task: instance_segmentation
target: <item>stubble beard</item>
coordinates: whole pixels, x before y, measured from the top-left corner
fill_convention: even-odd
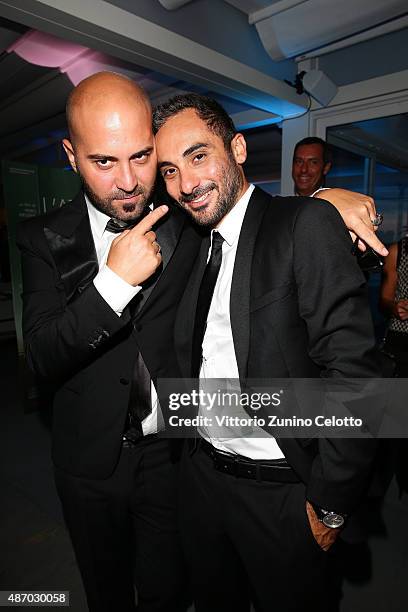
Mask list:
[[[133,192],[126,192],[118,189],[110,194],[109,197],[102,198],[95,193],[77,167],[78,174],[82,184],[82,189],[96,209],[110,217],[123,221],[129,222],[137,221],[143,214],[151,199],[153,188],[148,192],[145,187],[138,185]],[[125,196],[129,197],[141,195],[142,197],[138,202],[126,204]],[[119,202],[113,206],[113,200]],[[118,203],[122,200],[122,204]]]
[[[219,183],[211,182],[204,186],[200,187],[193,191],[189,197],[180,198],[178,203],[192,218],[199,226],[211,229],[218,225],[221,221],[230,211],[238,201],[238,197],[243,185],[243,178],[239,166],[231,155],[229,155],[229,162],[222,167],[220,174],[221,178]],[[188,207],[188,202],[193,200],[202,195],[212,189],[218,192],[218,199],[212,211],[207,211],[205,207],[202,211],[198,210],[195,211]]]

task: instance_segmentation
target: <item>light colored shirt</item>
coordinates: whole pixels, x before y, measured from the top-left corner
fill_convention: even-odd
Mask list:
[[[254,188],[252,184],[231,210],[223,219],[217,229],[212,231],[208,257],[207,262],[211,252],[213,231],[218,231],[224,239],[222,247],[222,261],[214,290],[207,320],[207,324],[202,346],[203,358],[200,374],[200,379],[222,378],[227,379],[238,379],[239,375],[232,334],[229,308],[232,278],[239,237],[246,210]],[[255,427],[251,432],[246,432],[243,437],[233,438],[214,438],[210,429],[200,426],[199,433],[216,448],[227,452],[244,456],[254,459],[275,459],[284,457],[275,439],[259,428]],[[209,416],[204,408],[200,406],[200,415]]]
[[[125,281],[106,265],[107,259],[112,241],[119,235],[105,230],[110,217],[95,208],[86,195],[85,198],[99,267],[99,271],[93,281],[95,287],[105,301],[116,314],[120,317],[128,304],[141,290],[141,286],[134,287]],[[147,435],[158,431],[157,421],[158,417],[158,404],[157,393],[153,382],[151,382],[151,391],[152,411],[142,422],[143,435]]]

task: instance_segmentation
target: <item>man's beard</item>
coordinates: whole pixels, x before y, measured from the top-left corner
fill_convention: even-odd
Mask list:
[[[130,222],[135,221],[141,217],[150,200],[153,188],[149,192],[142,186],[137,186],[132,192],[128,192],[118,189],[112,192],[109,197],[103,198],[99,197],[92,189],[78,168],[78,174],[82,183],[83,190],[93,205],[101,212],[112,218],[118,219],[123,221]],[[137,196],[139,195],[143,197],[136,203],[132,203],[126,204],[126,197]],[[112,203],[113,199],[118,202],[115,207]],[[124,203],[119,204],[120,200]]]
[[[205,186],[197,187],[191,194],[180,197],[178,203],[193,219],[198,225],[209,228],[217,226],[220,222],[230,211],[237,202],[239,194],[243,184],[243,180],[239,165],[236,163],[234,158],[230,154],[229,162],[222,167],[220,174],[222,178],[218,184],[212,181],[208,182]],[[210,213],[204,208],[201,214],[200,210],[194,211],[188,207],[188,203],[205,194],[213,189],[218,192],[218,199],[214,208]]]

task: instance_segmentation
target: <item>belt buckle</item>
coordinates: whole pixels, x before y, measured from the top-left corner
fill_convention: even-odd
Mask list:
[[[226,473],[233,476],[233,477],[238,478],[239,474],[239,460],[237,456],[233,455],[225,454],[221,451],[215,450],[213,454],[214,467],[219,471]]]
[[[243,477],[255,480],[258,482],[262,482],[261,472],[261,468],[260,464],[256,461],[239,461],[240,464],[245,472],[242,476]]]

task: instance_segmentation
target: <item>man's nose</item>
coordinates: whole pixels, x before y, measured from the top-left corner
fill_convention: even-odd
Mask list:
[[[188,170],[184,170],[180,172],[180,192],[185,195],[189,195],[193,192],[195,188],[199,186],[200,182],[200,178],[194,171]]]
[[[116,187],[126,192],[132,192],[138,184],[138,180],[137,175],[135,170],[131,164],[123,164],[118,167],[118,171],[116,177]]]

